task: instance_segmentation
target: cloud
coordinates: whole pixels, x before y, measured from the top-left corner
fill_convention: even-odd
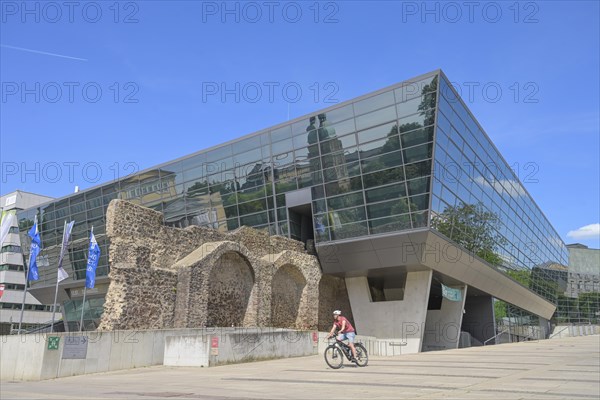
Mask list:
[[[576,239],[595,239],[600,237],[600,223],[595,223],[597,224],[592,224],[584,226],[576,230],[568,232],[567,236]]]

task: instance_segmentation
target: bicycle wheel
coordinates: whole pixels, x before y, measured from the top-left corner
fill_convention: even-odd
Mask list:
[[[342,367],[343,361],[343,355],[340,349],[333,345],[330,345],[325,349],[324,356],[326,363],[333,369],[338,369]]]
[[[355,344],[355,345],[357,365],[361,367],[365,367],[368,363],[368,354],[366,348],[360,343]]]

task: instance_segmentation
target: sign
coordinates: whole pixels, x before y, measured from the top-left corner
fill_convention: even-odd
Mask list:
[[[312,334],[313,346],[317,346],[318,342],[318,334],[317,332],[313,332]]]
[[[107,293],[109,285],[110,284],[99,284],[92,288],[88,288],[87,291],[87,296],[104,293]],[[72,298],[75,297],[82,297],[84,292],[84,291],[83,287],[79,288],[74,288],[70,289],[70,294]]]
[[[456,289],[446,286],[443,284],[441,284],[442,288],[442,296],[447,299],[451,301],[461,301],[462,299],[462,292],[460,289]]]
[[[66,336],[63,348],[62,359],[85,359],[87,355],[88,342],[88,338],[85,336]]]
[[[218,349],[219,343],[219,338],[215,336],[211,338],[211,348],[210,355],[213,356],[217,356],[219,353]]]
[[[60,337],[50,336],[52,337],[48,337],[48,342],[47,349],[50,350],[58,350],[59,348]]]

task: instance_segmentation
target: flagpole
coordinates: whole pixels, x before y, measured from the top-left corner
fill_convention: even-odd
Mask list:
[[[21,334],[21,330],[24,311],[25,304],[26,300],[26,296],[28,291],[28,286],[30,269],[31,261],[29,261],[29,264],[27,270],[25,284],[25,288],[22,301],[21,310],[18,328],[18,332],[19,336]],[[31,255],[30,253],[30,257],[31,259]]]
[[[25,289],[23,294],[23,298],[21,306],[21,310],[18,328],[18,335],[22,334],[21,333],[22,323],[23,318],[26,299],[26,298],[28,291],[28,287],[31,262],[31,257],[32,253],[30,249],[30,253],[29,262],[27,268],[27,270],[25,282]],[[37,215],[36,215],[34,220],[34,224],[38,223],[37,222]]]
[[[83,326],[84,311],[86,295],[87,288],[87,284],[85,287],[84,285],[84,291],[82,305],[82,309],[80,323],[80,332],[82,332]]]
[[[59,280],[59,276],[60,272],[57,268],[57,276],[55,290],[55,294],[54,298],[53,309],[51,325],[51,332],[49,333],[53,333],[54,324],[55,318],[56,307],[58,288]],[[63,242],[64,242],[65,234],[67,227],[67,223],[65,219],[63,234]],[[64,245],[64,243],[61,246],[61,251],[62,253],[62,248]]]

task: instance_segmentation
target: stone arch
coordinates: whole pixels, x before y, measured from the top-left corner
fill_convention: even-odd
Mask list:
[[[250,262],[242,253],[235,251],[228,251],[219,256],[212,266],[207,283],[207,292],[208,298],[206,314],[206,326],[214,327],[243,326],[247,323],[247,313],[253,313],[251,300],[255,284],[255,273]]]
[[[272,278],[271,299],[271,323],[273,327],[290,328],[301,328],[301,322],[304,318],[300,311],[302,303],[305,302],[305,294],[307,282],[302,272],[297,266],[290,264],[285,264],[278,268]]]
[[[347,291],[344,279],[329,275],[323,275],[320,280],[318,286],[319,295],[318,306],[318,330],[323,331],[330,331],[333,322],[332,311],[338,309],[342,311],[344,316],[349,319],[352,324],[354,323]]]

